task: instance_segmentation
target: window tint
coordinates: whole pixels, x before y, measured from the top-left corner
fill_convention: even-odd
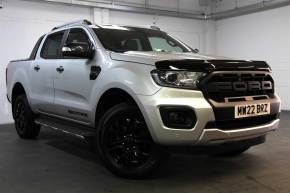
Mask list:
[[[181,42],[175,39],[164,32],[150,29],[139,28],[129,27],[113,27],[115,26],[108,27],[104,27],[98,28],[92,28],[98,37],[105,49],[111,50],[116,52],[137,51],[146,51],[169,52],[191,52],[192,50],[187,46]]]
[[[58,55],[60,48],[62,40],[62,39],[64,32],[57,32],[59,33],[52,34],[48,36],[43,47],[41,55],[44,58],[51,59],[58,58]]]
[[[40,45],[44,37],[44,35],[40,37],[34,47],[31,53],[29,58],[30,60],[34,60],[35,58]]]
[[[98,29],[94,28],[94,30],[103,45],[106,49],[118,52],[133,51],[150,51],[150,49],[146,43],[146,38],[143,33],[138,31],[132,30],[121,30],[115,29],[117,30],[111,29]]]
[[[76,28],[78,29],[71,29],[68,36],[66,43],[66,45],[74,44],[78,43],[76,44],[82,44],[89,45],[90,42],[88,37],[85,31],[82,29]]]

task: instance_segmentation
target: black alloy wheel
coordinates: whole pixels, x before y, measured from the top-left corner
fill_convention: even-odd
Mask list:
[[[104,163],[108,169],[119,176],[131,178],[136,178],[145,177],[158,167],[166,154],[153,141],[141,113],[138,108],[133,105],[127,104],[119,104],[108,111],[101,120],[97,132],[97,143],[99,152]]]
[[[19,133],[23,133],[25,128],[25,106],[23,101],[22,100],[18,100],[16,104],[15,105],[14,113],[16,114],[14,115],[15,121],[15,126],[17,130]]]
[[[35,116],[31,109],[30,108],[26,95],[19,95],[15,100],[13,106],[13,116],[15,123],[15,127],[18,134],[21,138],[30,139],[35,139],[39,134],[40,130],[40,126],[36,124],[35,124],[34,120]]]

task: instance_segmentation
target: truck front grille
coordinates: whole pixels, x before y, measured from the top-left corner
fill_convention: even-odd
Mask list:
[[[272,94],[274,94],[274,82],[270,74],[266,72],[242,72],[244,71],[236,72],[217,72],[210,73],[210,74],[203,79],[200,83],[201,89],[207,98],[211,99],[218,102],[225,102],[226,98],[236,97],[251,96],[256,96],[267,95],[271,97]]]
[[[274,101],[275,96],[274,93],[274,82],[272,77],[269,72],[257,71],[240,71],[236,72],[228,71],[217,71],[210,73],[200,81],[199,85],[204,95],[208,100],[212,107],[215,115],[215,121],[209,122],[206,126],[206,128],[218,128],[224,130],[229,130],[252,127],[269,123],[278,118],[279,114],[279,102]],[[267,100],[271,101],[271,111],[269,115],[258,116],[235,119],[235,105],[241,103],[246,103],[251,100],[259,100],[263,101]]]

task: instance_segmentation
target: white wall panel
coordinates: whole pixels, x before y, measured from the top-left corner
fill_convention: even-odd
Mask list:
[[[289,55],[290,47],[290,6],[258,13],[217,21],[216,27],[217,26],[216,36],[217,46],[217,51],[218,55],[223,55],[233,57],[246,59],[265,60],[271,65],[275,77],[277,90],[281,97],[283,102],[282,108],[290,110],[290,99],[289,101],[290,93],[290,53]]]

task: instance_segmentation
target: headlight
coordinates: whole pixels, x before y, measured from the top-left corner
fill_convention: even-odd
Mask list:
[[[179,88],[192,89],[197,89],[197,86],[199,78],[200,78],[206,74],[203,72],[199,72],[179,71],[165,71],[153,70],[151,73],[152,76],[154,80],[158,85],[162,86]]]

